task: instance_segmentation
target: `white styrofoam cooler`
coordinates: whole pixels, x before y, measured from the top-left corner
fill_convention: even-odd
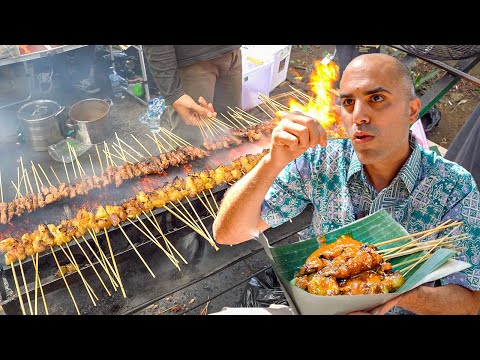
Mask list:
[[[273,63],[271,68],[270,83],[270,92],[281,83],[286,80],[289,64],[292,45],[244,45],[241,50],[245,55],[243,56],[266,61],[272,61]]]
[[[270,92],[270,79],[272,64],[271,60],[260,63],[249,61],[243,52],[242,53],[242,109],[246,111],[249,110],[258,105],[262,102],[259,97],[259,93],[269,96]]]

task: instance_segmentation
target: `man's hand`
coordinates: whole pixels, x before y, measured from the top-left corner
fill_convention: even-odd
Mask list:
[[[285,113],[281,121],[274,129],[272,133],[272,138],[270,156],[272,160],[277,166],[282,168],[302,154],[310,147],[313,148],[318,144],[325,147],[327,143],[326,133],[317,120],[297,112],[292,113]]]
[[[212,103],[207,103],[203,97],[199,97],[199,105],[188,95],[184,94],[172,104],[174,108],[181,117],[186,124],[193,126],[199,126],[202,124],[200,116],[211,117],[216,117],[217,113],[215,112]]]

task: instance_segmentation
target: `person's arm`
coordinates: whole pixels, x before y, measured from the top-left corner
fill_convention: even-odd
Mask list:
[[[448,284],[448,285],[436,287],[420,286],[395,298],[384,304],[379,306],[368,312],[354,312],[353,315],[364,314],[382,315],[395,306],[397,306],[419,315],[475,315],[479,314],[480,308],[480,291],[473,291],[456,284]]]
[[[282,169],[290,162],[302,154],[310,147],[314,147],[318,144],[326,146],[326,134],[317,121],[301,114],[296,114],[286,114],[285,116],[273,131],[270,150],[253,169],[233,186],[225,195],[213,225],[214,239],[221,244],[237,244],[248,240],[269,227],[260,217],[262,203],[267,192]]]
[[[199,105],[187,94],[183,90],[179,74],[177,60],[175,50],[175,45],[157,45],[153,46],[145,45],[144,48],[145,55],[154,79],[160,93],[164,98],[167,105],[172,105],[187,125],[199,126],[199,115],[209,117],[215,117],[216,113],[213,108],[213,104],[207,104],[205,100],[201,97],[198,99]]]

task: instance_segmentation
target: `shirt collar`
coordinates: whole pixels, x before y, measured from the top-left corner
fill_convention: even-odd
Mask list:
[[[412,153],[405,164],[400,170],[399,175],[400,179],[403,181],[409,192],[412,192],[419,174],[421,165],[421,156],[420,145],[410,131],[409,140],[409,145],[411,149],[413,149]],[[356,154],[354,150],[353,152],[349,168],[347,174],[347,183],[353,175],[360,172],[361,174],[363,171],[363,166]]]

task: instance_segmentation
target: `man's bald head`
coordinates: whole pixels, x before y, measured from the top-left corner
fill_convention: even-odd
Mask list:
[[[409,69],[395,57],[389,55],[378,53],[371,54],[367,54],[361,55],[355,58],[348,64],[343,73],[342,79],[352,71],[357,71],[366,72],[371,71],[382,72],[387,76],[398,80],[399,85],[403,88],[403,92],[408,100],[416,97],[415,90],[412,78],[411,78]]]

